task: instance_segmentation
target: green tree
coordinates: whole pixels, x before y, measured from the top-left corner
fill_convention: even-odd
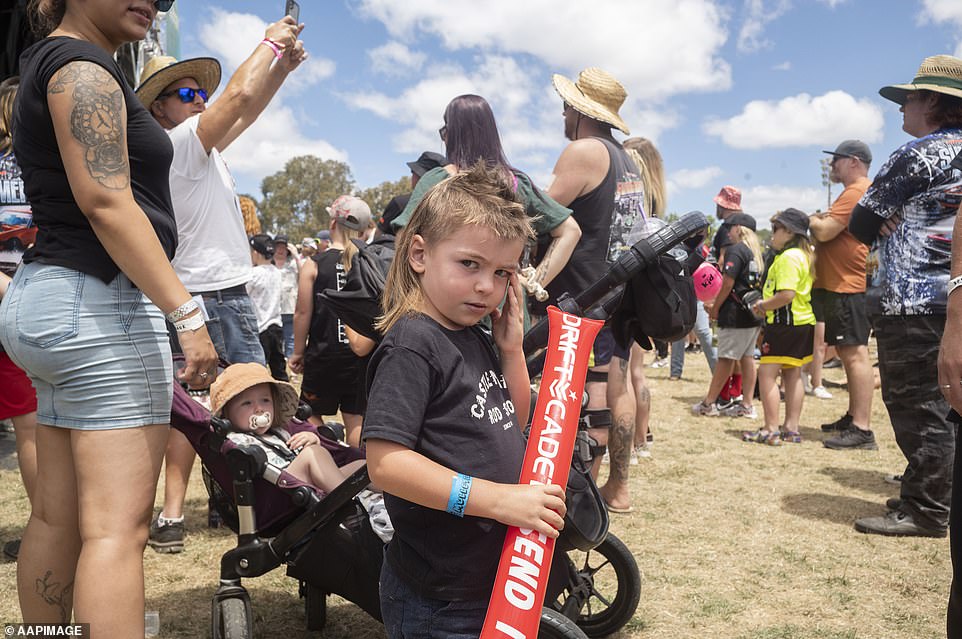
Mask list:
[[[285,164],[284,169],[262,180],[261,188],[264,198],[259,204],[264,232],[273,234],[284,233],[293,238],[315,235],[318,230],[329,228],[329,216],[326,209],[339,195],[352,193],[355,185],[349,166],[345,163],[333,160],[323,160],[315,156],[307,155],[292,158]]]
[[[411,192],[411,180],[410,176],[406,176],[394,181],[387,181],[383,182],[378,185],[361,190],[356,196],[365,201],[370,207],[373,214],[376,218],[382,213],[387,205],[394,197]]]

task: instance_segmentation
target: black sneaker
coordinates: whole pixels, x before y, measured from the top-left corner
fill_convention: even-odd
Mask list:
[[[856,520],[854,527],[858,532],[891,536],[909,536],[945,538],[947,533],[946,528],[928,528],[916,523],[911,515],[895,509],[883,516],[867,517]]]
[[[17,539],[8,542],[3,545],[2,552],[9,559],[15,561],[17,560],[21,544],[21,539]]]
[[[843,449],[853,449],[876,450],[878,448],[873,431],[866,431],[856,428],[850,428],[829,439],[824,440],[823,444],[826,448],[838,450]]]
[[[849,413],[847,413],[835,421],[830,423],[822,424],[820,429],[824,432],[828,432],[845,431],[851,427],[853,418]]]
[[[162,553],[181,553],[184,549],[184,541],[185,527],[183,521],[167,523],[161,527],[155,519],[150,525],[148,545],[157,552]]]

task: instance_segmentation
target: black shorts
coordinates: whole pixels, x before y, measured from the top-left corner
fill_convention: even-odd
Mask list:
[[[629,356],[629,351],[617,344],[609,327],[605,325],[598,334],[594,342],[593,351],[593,360],[590,365],[592,367],[605,365],[609,363],[614,355],[627,361]]]
[[[776,363],[786,367],[799,367],[812,360],[815,324],[799,326],[788,326],[767,324],[764,325],[760,364]]]
[[[354,357],[348,359],[338,358],[332,361],[305,358],[304,375],[301,388],[301,400],[310,405],[314,416],[331,416],[336,414],[339,410],[343,413],[363,415],[366,407],[366,398],[364,376],[366,369],[366,359]]]
[[[825,342],[830,345],[852,346],[867,345],[870,332],[870,326],[866,306],[865,293],[838,293],[822,289],[814,289],[812,295],[812,304],[817,320],[825,323]]]

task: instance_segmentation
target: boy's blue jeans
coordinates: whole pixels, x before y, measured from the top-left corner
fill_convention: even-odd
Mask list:
[[[449,639],[477,639],[482,629],[489,599],[469,601],[446,601],[427,598],[420,595],[395,574],[386,558],[383,563],[380,578],[380,589],[381,611],[386,632],[389,639],[415,639],[426,638]]]

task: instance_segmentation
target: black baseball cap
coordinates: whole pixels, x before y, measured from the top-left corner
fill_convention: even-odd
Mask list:
[[[253,250],[267,258],[272,258],[275,251],[275,241],[267,234],[257,234],[250,237],[249,242],[250,246]]]
[[[850,139],[840,143],[834,151],[823,150],[823,152],[834,156],[849,157],[858,159],[867,165],[871,165],[872,155],[868,145],[861,141],[854,139]]]
[[[436,168],[444,166],[448,163],[446,157],[436,152],[423,152],[416,161],[406,163],[409,167],[412,173],[420,177],[430,170]]]
[[[742,212],[737,212],[725,219],[725,224],[733,226],[741,226],[749,228],[753,231],[757,231],[757,223],[754,217]]]

